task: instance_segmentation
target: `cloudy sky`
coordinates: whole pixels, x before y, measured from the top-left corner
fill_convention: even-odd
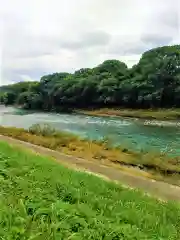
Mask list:
[[[13,82],[29,80],[39,80],[42,75],[49,73],[63,71],[73,72],[76,69],[84,67],[92,67],[107,59],[118,59],[124,61],[130,66],[136,63],[143,52],[148,49],[159,46],[180,43],[180,5],[179,0],[5,0],[7,1],[0,0],[0,52],[1,56],[0,61],[0,84],[2,85]]]

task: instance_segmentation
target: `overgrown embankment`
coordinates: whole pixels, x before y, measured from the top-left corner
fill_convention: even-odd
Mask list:
[[[116,147],[110,147],[107,141],[102,142],[92,141],[83,140],[73,135],[57,131],[47,125],[42,126],[38,125],[33,125],[29,130],[14,128],[0,127],[0,134],[12,137],[21,140],[62,152],[63,153],[87,159],[93,161],[98,161],[101,163],[112,163],[118,166],[124,165],[126,166],[138,168],[143,170],[150,171],[153,175],[159,174],[165,177],[172,177],[176,176],[178,180],[177,179],[177,184],[179,184],[180,168],[180,157],[169,157],[164,154],[152,153],[146,153],[144,152],[140,153],[131,151],[125,148]]]

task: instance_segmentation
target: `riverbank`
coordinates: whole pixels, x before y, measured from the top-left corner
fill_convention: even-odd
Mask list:
[[[168,157],[164,154],[155,153],[149,152],[134,152],[125,148],[116,147],[110,147],[106,141],[102,142],[82,140],[76,136],[69,134],[57,131],[47,126],[35,125],[28,130],[15,128],[4,127],[0,126],[0,134],[11,137],[37,145],[41,146],[61,152],[70,155],[81,158],[86,158],[87,160],[106,165],[111,165],[115,168],[120,169],[124,166],[129,168],[129,172],[133,169],[139,169],[143,171],[138,174],[144,174],[146,177],[153,178],[173,183],[173,184],[180,185],[180,164],[179,166],[180,158],[178,157]]]
[[[95,176],[85,173],[79,172],[66,168],[49,158],[10,145],[4,142],[0,142],[1,156],[0,166],[1,190],[1,211],[0,213],[1,225],[0,237],[4,239],[80,239],[124,239],[128,240],[135,239],[154,239],[154,236],[159,239],[170,239],[175,240],[180,238],[178,220],[180,211],[179,204],[167,202],[162,202],[150,197],[146,196],[142,192],[128,189],[116,184],[101,179]]]
[[[136,110],[132,109],[117,109],[101,108],[103,109],[87,110],[76,110],[75,112],[89,115],[94,116],[102,116],[119,117],[136,118],[150,120],[180,120],[180,109],[156,109],[158,110],[150,109],[147,110],[141,109]]]
[[[44,113],[52,113],[77,114],[83,114],[92,116],[107,117],[116,117],[133,118],[137,118],[147,120],[167,120],[165,121],[174,120],[180,120],[180,110],[179,108],[175,108],[167,109],[169,108],[159,109],[133,109],[113,108],[104,108],[87,110],[87,109],[80,109],[66,108],[68,109],[63,108],[62,110],[54,109],[47,111],[42,110],[38,109],[36,110],[24,109],[22,106],[18,105],[10,105],[7,107],[13,107],[20,111],[22,111],[28,113],[35,113],[39,112]],[[4,105],[0,105],[0,106],[4,107]]]

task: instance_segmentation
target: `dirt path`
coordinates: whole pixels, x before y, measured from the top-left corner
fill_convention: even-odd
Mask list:
[[[137,188],[142,190],[148,194],[154,196],[163,200],[176,200],[180,201],[180,187],[175,186],[167,183],[153,180],[145,178],[139,176],[135,176],[117,169],[115,169],[109,166],[102,165],[96,162],[92,162],[87,160],[66,155],[62,153],[49,149],[26,142],[0,135],[0,140],[6,141],[10,144],[22,147],[31,150],[35,153],[53,157],[59,162],[66,166],[86,171],[91,172],[107,179],[119,182],[124,185],[133,188]]]

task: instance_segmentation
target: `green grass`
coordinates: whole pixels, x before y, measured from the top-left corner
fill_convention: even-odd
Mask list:
[[[0,239],[26,239],[30,240],[45,239],[110,239],[126,239],[148,240],[157,239],[180,239],[180,232],[179,228],[180,220],[180,206],[176,203],[167,203],[159,201],[144,195],[140,192],[126,189],[116,184],[105,181],[97,177],[91,175],[70,170],[51,160],[45,157],[36,155],[28,151],[13,147],[4,142],[0,142],[0,201]]]

